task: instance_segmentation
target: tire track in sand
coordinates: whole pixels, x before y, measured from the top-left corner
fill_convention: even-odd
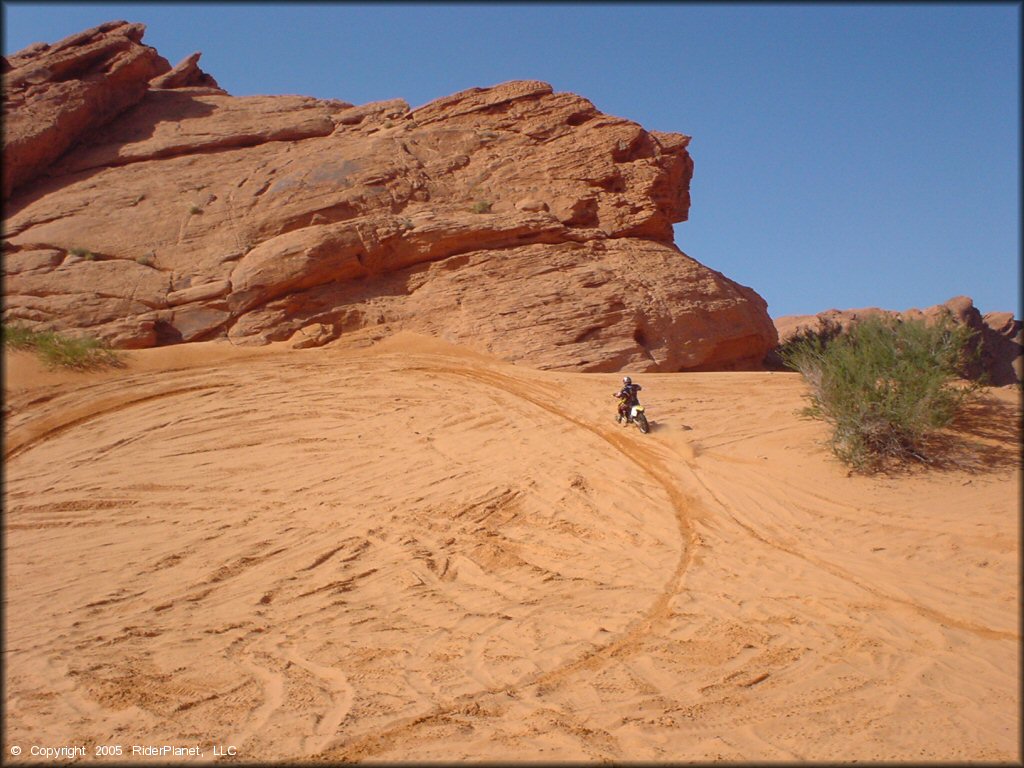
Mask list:
[[[250,673],[253,679],[262,681],[262,686],[264,695],[262,704],[250,714],[243,729],[232,735],[230,743],[244,745],[264,728],[274,713],[282,708],[285,698],[285,682],[284,675],[257,664],[252,659],[254,652],[246,648],[240,655],[240,662]]]
[[[693,502],[678,488],[669,472],[653,453],[619,431],[597,426],[560,409],[513,377],[488,371],[435,365],[408,367],[406,371],[434,373],[467,379],[529,403],[602,439],[663,488],[669,497],[678,526],[681,545],[680,557],[653,604],[614,638],[553,669],[536,673],[513,685],[497,685],[461,696],[422,715],[404,718],[389,727],[332,747],[339,728],[350,710],[353,694],[342,672],[313,664],[287,651],[283,658],[324,680],[336,694],[329,714],[305,743],[314,754],[304,759],[361,759],[388,748],[419,726],[446,721],[463,713],[478,713],[482,704],[489,709],[503,709],[516,692],[531,687],[549,687],[578,672],[594,669],[612,658],[625,656],[638,648],[642,638],[670,616],[669,604],[681,589],[683,577],[692,560],[697,539],[685,512]],[[62,410],[60,417],[43,416],[18,426],[8,438],[4,459],[10,460],[58,436],[98,418],[153,401],[199,391],[233,388],[231,383],[210,383],[172,387],[127,398],[122,387],[76,408]],[[234,743],[244,743],[258,735],[284,703],[286,676],[254,662],[254,652],[246,650],[239,660],[255,679],[263,682],[264,703],[252,712],[247,726],[233,736]]]
[[[804,561],[834,576],[851,584],[880,599],[906,608],[941,626],[948,626],[969,632],[988,639],[1019,641],[1019,633],[999,630],[973,623],[950,615],[907,598],[902,598],[884,591],[857,577],[848,571],[824,559],[816,557],[761,533],[753,525],[746,523],[737,516],[730,505],[713,490],[710,484],[701,477],[701,473],[691,466],[690,471],[694,479],[721,508],[729,518],[733,522],[753,538],[770,547]]]
[[[70,409],[70,416],[63,411],[59,414],[64,418],[42,416],[16,428],[7,436],[3,459],[8,462],[29,450],[72,429],[82,426],[95,419],[107,415],[114,414],[132,407],[156,400],[199,391],[229,388],[235,385],[227,384],[204,384],[181,387],[177,387],[128,399],[117,389],[113,395],[89,401],[83,407]]]
[[[309,751],[318,751],[324,749],[334,737],[338,729],[350,712],[354,698],[354,692],[346,676],[341,670],[321,665],[302,657],[292,648],[288,648],[284,654],[284,658],[318,677],[336,694],[333,698],[331,708],[316,725],[316,734],[307,738],[305,748]]]
[[[513,685],[495,686],[458,697],[452,703],[437,706],[425,714],[400,719],[388,727],[325,748],[320,753],[306,757],[305,760],[356,762],[393,747],[404,737],[421,726],[442,723],[463,714],[477,714],[483,701],[488,709],[502,710],[510,699],[520,698],[518,692],[531,687],[542,689],[556,685],[565,678],[584,670],[593,670],[610,659],[628,655],[638,649],[644,637],[671,615],[670,603],[682,590],[683,577],[692,562],[698,538],[686,512],[695,502],[684,494],[660,460],[649,450],[619,431],[600,427],[558,408],[549,401],[533,394],[529,388],[512,377],[490,371],[469,368],[410,365],[405,371],[433,373],[467,379],[488,387],[493,387],[534,405],[558,418],[588,431],[609,444],[663,488],[669,497],[678,526],[681,544],[680,558],[658,596],[642,616],[630,623],[623,632],[604,643],[553,669],[536,673]]]

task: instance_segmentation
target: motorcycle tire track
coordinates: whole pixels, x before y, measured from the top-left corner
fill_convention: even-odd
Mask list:
[[[305,751],[318,751],[323,749],[335,735],[338,729],[350,713],[355,696],[354,691],[346,675],[339,669],[318,664],[298,654],[294,648],[286,648],[282,658],[304,669],[320,679],[330,691],[331,707],[321,720],[316,724],[315,733],[307,738],[315,745],[307,747]]]
[[[8,462],[28,451],[71,430],[82,426],[97,418],[121,412],[135,406],[161,399],[201,391],[231,388],[232,384],[204,384],[184,387],[178,387],[126,400],[120,389],[113,395],[89,402],[85,413],[65,420],[52,420],[56,423],[49,424],[50,419],[44,416],[17,427],[7,437],[7,445],[4,452],[4,460]]]
[[[450,704],[436,706],[431,712],[400,719],[389,727],[344,741],[304,759],[355,762],[394,747],[403,737],[422,726],[447,722],[459,714],[474,710],[490,698],[491,707],[503,712],[510,699],[519,699],[521,692],[529,688],[549,689],[571,675],[597,668],[610,659],[624,657],[638,650],[644,638],[658,625],[671,617],[671,602],[681,591],[685,573],[693,561],[698,538],[687,513],[694,502],[679,489],[670,473],[654,454],[617,430],[603,428],[568,413],[533,395],[528,387],[509,376],[479,369],[432,365],[411,365],[404,369],[410,372],[429,372],[469,379],[485,386],[499,389],[518,399],[526,401],[559,418],[588,431],[609,444],[655,481],[668,495],[679,530],[681,549],[679,560],[654,602],[641,617],[633,621],[616,637],[553,669],[536,673],[512,685],[495,686],[459,697]]]
[[[940,625],[954,627],[988,639],[1019,641],[1019,633],[993,629],[959,619],[909,599],[901,598],[885,592],[859,579],[847,571],[822,559],[814,557],[799,550],[763,535],[754,528],[738,518],[727,503],[701,478],[700,473],[691,466],[690,471],[694,478],[735,524],[744,530],[752,537],[766,545],[784,553],[798,558],[885,601],[907,608]]]

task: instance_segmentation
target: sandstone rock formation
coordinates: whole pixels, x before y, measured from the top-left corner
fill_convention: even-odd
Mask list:
[[[4,147],[3,194],[6,199],[13,190],[34,178],[57,158],[90,131],[101,127],[141,99],[148,89],[149,80],[170,69],[169,64],[152,48],[141,45],[144,25],[111,22],[67,38],[53,45],[35,44],[6,60],[3,79]]]
[[[923,319],[930,322],[946,315],[976,331],[975,341],[980,347],[979,363],[964,372],[971,378],[977,378],[984,374],[992,385],[999,387],[1024,381],[1024,334],[1021,321],[1008,312],[993,312],[982,315],[969,296],[957,296],[943,303],[922,310],[914,308],[900,312],[872,307],[860,309],[840,310],[832,309],[813,315],[783,316],[775,319],[780,344],[784,344],[798,334],[807,331],[818,333],[831,325],[844,332],[857,322],[871,316],[884,316],[900,319]],[[768,365],[776,366],[782,363],[775,355],[769,355]]]
[[[141,43],[142,26],[118,22],[13,56],[4,82],[14,131],[6,138],[5,320],[98,336],[123,349],[225,337],[239,344],[295,339],[297,344],[318,345],[374,324],[423,332],[536,366],[586,371],[663,371],[756,368],[777,340],[765,303],[756,293],[691,260],[674,246],[672,224],[687,219],[692,164],[685,135],[646,130],[632,121],[603,114],[584,98],[532,80],[466,90],[413,109],[399,99],[360,105],[295,96],[231,97],[196,67],[197,53],[174,68]],[[37,136],[40,125],[62,138],[57,152]],[[104,109],[68,105],[87,91]],[[55,60],[80,62],[57,79]]]

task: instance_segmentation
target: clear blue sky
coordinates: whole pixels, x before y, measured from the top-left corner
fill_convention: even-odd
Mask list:
[[[773,316],[872,306],[894,309],[923,308],[959,294],[970,295],[981,311],[1013,311],[1020,318],[1020,65],[1021,4],[601,4],[209,3],[76,4],[4,2],[4,53],[12,53],[35,41],[49,42],[117,18],[148,25],[144,40],[173,64],[195,51],[202,51],[200,66],[233,95],[299,94],[357,103],[401,97],[414,107],[459,90],[517,79],[537,79],[586,97],[605,113],[632,119],[649,129],[687,133],[695,165],[690,220],[676,226],[676,241],[683,252],[761,293]]]

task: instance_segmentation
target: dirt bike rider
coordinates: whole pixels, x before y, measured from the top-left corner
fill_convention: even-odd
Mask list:
[[[639,404],[637,393],[643,388],[638,384],[634,384],[629,376],[623,377],[623,386],[620,390],[612,395],[619,399],[618,414],[617,419],[620,423],[625,416],[627,423],[630,419],[629,415],[631,408]]]

